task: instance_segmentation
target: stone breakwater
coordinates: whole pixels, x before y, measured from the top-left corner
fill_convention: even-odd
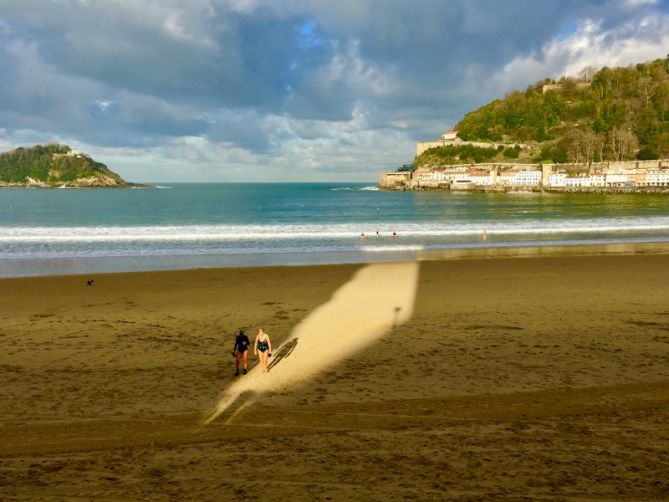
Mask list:
[[[669,187],[637,187],[625,188],[613,187],[609,188],[601,187],[589,187],[585,188],[544,188],[536,191],[551,193],[563,193],[600,194],[669,194]]]
[[[440,192],[447,191],[477,193],[552,193],[575,194],[669,194],[669,187],[635,187],[631,188],[621,187],[595,187],[581,188],[563,187],[557,188],[533,186],[492,186],[484,187],[478,186],[462,188],[454,188],[446,184],[434,185],[427,185],[405,186],[398,184],[391,186],[383,186],[379,189],[386,191],[407,191]]]

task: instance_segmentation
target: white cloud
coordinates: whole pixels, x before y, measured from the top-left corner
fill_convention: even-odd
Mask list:
[[[608,31],[602,27],[602,23],[591,20],[583,20],[574,34],[562,40],[554,39],[548,43],[537,53],[517,57],[510,62],[498,73],[493,78],[494,86],[501,90],[520,89],[545,77],[576,76],[583,67],[592,66],[599,68],[606,66],[623,66],[664,57],[669,51],[669,15],[657,15],[625,23]]]
[[[223,4],[225,4],[227,8],[234,12],[244,13],[247,14],[252,12],[258,8],[259,4],[259,0],[224,0]]]
[[[623,0],[622,4],[625,8],[630,9],[635,9],[644,6],[650,5],[650,6],[658,4],[658,0]]]
[[[0,122],[5,129],[0,147],[57,139],[95,155],[131,180],[175,181],[181,178],[195,181],[375,179],[377,170],[392,168],[411,159],[416,139],[429,139],[454,125],[464,113],[514,88],[521,88],[547,76],[577,73],[584,65],[623,65],[663,56],[669,51],[669,20],[661,2],[630,0],[535,2],[508,0],[502,7],[497,0],[449,0],[448,5],[430,0],[340,0],[333,2],[318,0],[161,0],[100,2],[91,0],[28,0],[0,2]]]

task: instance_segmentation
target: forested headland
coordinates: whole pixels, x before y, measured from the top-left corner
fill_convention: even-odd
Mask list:
[[[106,186],[124,186],[128,185],[119,175],[113,172],[105,165],[92,159],[87,155],[74,151],[68,145],[48,144],[25,148],[21,147],[11,151],[0,154],[0,185],[9,186],[79,186],[83,187]]]
[[[460,140],[469,141],[529,145],[529,149],[520,155],[522,161],[561,163],[659,159],[669,157],[669,57],[626,67],[595,69],[591,67],[584,68],[577,77],[564,77],[558,80],[546,79],[529,86],[525,91],[514,91],[465,115],[455,128]],[[418,165],[443,160],[444,165],[460,162],[502,160],[518,158],[518,153],[502,147],[497,150],[471,147],[462,151],[463,145],[450,145],[428,150],[415,160]]]

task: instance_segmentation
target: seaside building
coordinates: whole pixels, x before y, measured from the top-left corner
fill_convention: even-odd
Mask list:
[[[433,170],[428,168],[420,168],[415,171],[413,179],[425,182],[434,182],[449,183],[466,174],[468,168],[464,167],[456,167],[458,168]]]
[[[504,186],[538,186],[542,177],[542,172],[538,170],[524,170],[520,171],[507,171],[500,173],[497,179],[497,184]]]
[[[567,174],[563,172],[561,173],[554,173],[550,174],[548,183],[550,187],[565,187],[566,185]]]
[[[473,185],[478,186],[491,186],[495,184],[495,173],[494,169],[483,169],[472,166],[467,170],[467,178]]]
[[[638,188],[669,188],[669,162],[665,160],[605,162],[584,164],[539,164],[487,163],[438,167],[421,167],[412,173],[388,173],[382,176],[381,187],[409,189],[449,188],[460,190],[470,190],[478,187],[486,189],[521,190],[527,188],[564,189],[571,191],[598,189],[624,190]]]
[[[455,141],[459,133],[455,130],[449,130],[441,135],[441,139],[444,141]]]
[[[645,182],[646,186],[657,187],[665,187],[669,186],[669,170],[662,171],[651,171],[646,173],[645,178]]]
[[[515,173],[511,172],[501,172],[497,177],[497,183],[502,186],[509,186],[513,184],[513,180],[515,179]]]
[[[594,174],[590,176],[591,178],[591,186],[596,187],[603,187],[607,184],[605,183],[606,177],[606,175],[601,173],[597,173],[599,174]]]
[[[569,177],[565,179],[565,187],[572,188],[588,188],[592,186],[592,179],[588,176],[578,176],[576,177]]]
[[[634,179],[632,175],[616,173],[597,173],[590,175],[583,173],[576,176],[569,176],[564,172],[553,173],[549,176],[548,185],[551,188],[583,188],[615,186],[626,186]],[[635,170],[635,175],[639,174]]]
[[[469,180],[476,186],[492,186],[494,183],[492,175],[473,175],[469,176]]]
[[[605,187],[621,187],[625,186],[629,183],[629,179],[627,174],[607,173],[605,179]]]
[[[515,177],[511,183],[515,185],[528,186],[534,186],[538,185],[541,179],[542,175],[541,171],[535,170],[523,170],[515,173]]]
[[[648,186],[646,179],[648,171],[644,169],[640,169],[633,173],[628,175],[629,179],[635,186],[642,187]]]

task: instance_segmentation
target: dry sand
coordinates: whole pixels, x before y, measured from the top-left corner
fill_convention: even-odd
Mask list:
[[[669,254],[624,256],[569,256],[541,258],[469,259],[420,263],[413,316],[395,329],[386,317],[354,354],[343,354],[323,366],[323,372],[304,371],[305,383],[269,388],[246,408],[229,409],[206,426],[203,422],[235,383],[232,349],[236,327],[266,328],[277,347],[299,334],[300,344],[309,334],[305,328],[333,305],[355,278],[368,273],[360,266],[286,267],[98,275],[90,288],[83,277],[0,279],[0,499],[219,500],[254,498],[273,500],[351,499],[356,500],[432,499],[667,499],[669,491]],[[282,363],[306,361],[307,354],[293,351]],[[381,294],[372,295],[360,298],[361,307]]]
[[[328,301],[318,307],[296,326],[282,344],[273,344],[274,354],[266,371],[259,365],[227,388],[212,412],[203,422],[209,424],[229,409],[233,414],[226,422],[231,423],[238,414],[263,396],[276,392],[285,393],[297,385],[319,380],[321,374],[340,363],[348,357],[355,357],[365,349],[391,331],[410,319],[413,313],[419,267],[418,263],[407,262],[403,263],[377,264],[362,266],[351,279],[337,289]]]

